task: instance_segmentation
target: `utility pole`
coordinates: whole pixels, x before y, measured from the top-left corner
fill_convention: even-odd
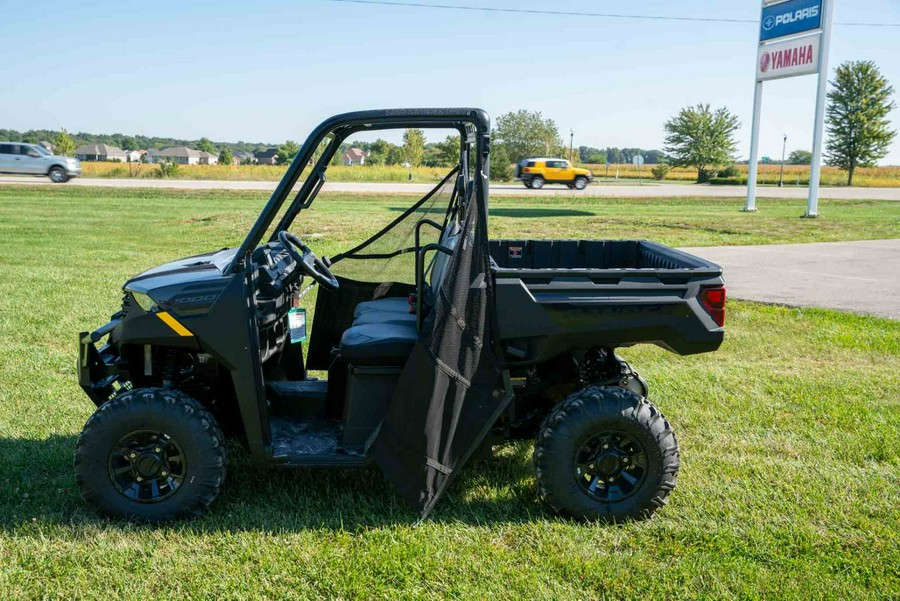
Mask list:
[[[570,128],[570,153],[569,155],[570,161],[574,162],[573,146],[574,134],[574,130]]]
[[[784,140],[782,157],[779,183],[779,187],[783,187],[785,159],[787,135],[784,133]]]

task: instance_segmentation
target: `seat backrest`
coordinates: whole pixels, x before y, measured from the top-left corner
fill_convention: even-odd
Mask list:
[[[437,296],[444,281],[451,256],[436,250],[435,255],[431,268],[430,284],[434,295]],[[460,234],[460,227],[455,221],[451,221],[444,230],[441,236],[440,244],[454,251]]]

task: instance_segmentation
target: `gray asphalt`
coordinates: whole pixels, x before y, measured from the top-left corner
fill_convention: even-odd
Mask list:
[[[655,197],[709,197],[746,198],[746,186],[716,186],[691,184],[651,183],[644,184],[596,182],[582,191],[571,190],[563,186],[549,186],[540,190],[529,190],[520,185],[491,185],[491,194],[501,196],[546,196],[640,198]],[[272,191],[278,182],[273,181],[244,181],[136,179],[76,178],[63,185],[128,188],[223,189]],[[434,184],[402,183],[330,182],[323,188],[329,191],[367,193],[413,193],[424,194],[432,188]],[[820,188],[820,197],[824,199],[869,200],[900,200],[900,188]],[[806,199],[808,192],[807,187],[758,187],[758,197],[765,198]],[[1,184],[61,185],[52,183],[46,178],[3,176],[0,180]]]
[[[896,319],[900,319],[900,239],[866,241],[783,245],[686,248],[684,250],[720,264],[724,268],[728,297],[734,298],[804,307],[821,307]]]

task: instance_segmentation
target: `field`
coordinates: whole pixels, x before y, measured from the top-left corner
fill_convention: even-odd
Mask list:
[[[854,178],[854,187],[900,187],[900,167],[888,166],[889,167],[857,168]],[[617,170],[620,178],[637,179],[639,175],[637,166],[631,165],[610,165],[608,179],[606,165],[585,165],[593,171],[594,175],[602,181],[615,178]],[[784,186],[809,186],[810,166],[784,165]],[[758,168],[758,185],[778,185],[781,168],[780,164],[760,164]],[[821,170],[821,182],[823,186],[846,186],[847,178],[846,172],[834,167],[823,166]],[[688,183],[696,183],[697,173],[696,168],[671,168],[666,177],[665,181],[678,181]],[[747,184],[748,165],[744,164],[734,165],[740,173],[739,179],[741,184]],[[652,179],[652,165],[645,165],[640,169],[643,179]]]
[[[175,179],[264,181],[279,181],[287,168],[283,166],[253,165],[233,166],[219,165],[180,165]],[[329,181],[342,182],[408,182],[409,169],[401,166],[369,165],[365,166],[331,166],[328,171]],[[129,164],[109,162],[82,162],[84,177],[117,178],[156,178],[157,165]],[[900,187],[900,167],[857,168],[854,185],[861,187]],[[615,181],[617,171],[619,179],[638,179],[638,168],[632,165],[610,165],[608,177],[605,165],[583,165],[592,170],[597,181]],[[809,185],[809,167],[786,165],[785,170],[785,185]],[[437,182],[447,173],[447,168],[427,167],[413,168],[413,182]],[[821,179],[824,186],[846,186],[846,173],[832,167],[822,167]],[[762,185],[775,185],[779,182],[780,165],[759,165],[758,182]],[[696,181],[696,168],[672,168],[666,177],[666,181],[692,183]],[[746,183],[748,165],[737,165],[742,183]],[[644,179],[652,179],[650,164],[640,169]]]
[[[171,179],[264,181],[279,181],[286,171],[286,166],[268,165],[179,165],[177,174]],[[349,182],[361,181],[372,182],[409,182],[409,169],[399,165],[387,166],[383,165],[371,166],[340,166],[328,167],[328,181]],[[83,177],[116,178],[156,178],[157,165],[150,164],[103,162],[82,162]],[[418,167],[413,169],[413,182],[438,182],[447,174],[449,168]]]
[[[255,470],[240,447],[232,447],[227,488],[206,518],[159,527],[143,527],[101,520],[79,499],[72,471],[73,441],[93,409],[74,378],[75,333],[104,323],[118,305],[122,280],[165,260],[237,243],[266,198],[263,193],[21,186],[0,188],[0,298],[0,582],[0,598],[164,598],[470,598],[474,599],[695,598],[886,598],[900,589],[900,322],[820,310],[802,310],[730,301],[725,345],[715,354],[681,358],[657,348],[635,348],[623,353],[649,381],[652,397],[674,425],[683,452],[682,471],[669,505],[648,522],[608,527],[573,522],[553,516],[535,496],[529,443],[496,446],[493,459],[466,466],[430,519],[418,525],[377,470],[272,472]],[[765,211],[745,215],[729,202],[713,199],[643,200],[494,198],[492,204],[492,236],[549,237],[644,237],[670,244],[699,245],[900,237],[900,203],[823,201],[819,220],[800,220],[803,201],[759,201]],[[392,219],[413,197],[331,194],[321,197],[293,229],[322,254],[332,254]]]

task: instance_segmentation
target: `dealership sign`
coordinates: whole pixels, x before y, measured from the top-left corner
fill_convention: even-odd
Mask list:
[[[833,21],[834,0],[761,0],[760,33],[757,49],[755,72],[755,84],[750,145],[747,198],[744,211],[755,211],[758,167],[759,143],[763,88],[765,81],[818,73],[818,82],[816,95],[809,191],[806,216],[811,217],[817,216],[825,114],[825,104],[827,88],[828,59]]]
[[[784,2],[765,5],[762,12],[760,41],[767,41],[811,31],[821,28],[822,6],[822,0],[789,0]]]
[[[818,72],[821,34],[811,35],[759,46],[757,65],[757,81],[761,81],[801,75],[812,74]]]

